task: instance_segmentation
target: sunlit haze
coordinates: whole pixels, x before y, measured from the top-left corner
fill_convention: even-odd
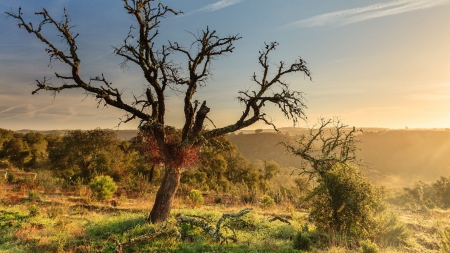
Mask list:
[[[252,86],[251,75],[261,73],[257,57],[265,42],[277,41],[280,45],[272,57],[272,62],[284,61],[291,64],[299,55],[307,62],[312,74],[312,82],[301,73],[286,77],[292,88],[305,93],[308,122],[300,122],[300,127],[311,125],[320,117],[338,117],[346,124],[359,127],[412,128],[450,128],[450,0],[334,1],[317,1],[295,0],[273,1],[245,0],[195,1],[168,0],[162,2],[176,10],[182,10],[185,14],[177,16],[170,15],[162,21],[158,43],[176,42],[189,48],[193,38],[191,34],[209,26],[223,36],[238,34],[244,38],[235,43],[236,49],[228,56],[217,59],[212,65],[214,75],[195,97],[200,101],[206,100],[211,110],[208,117],[218,126],[233,123],[240,117],[242,109],[237,99],[238,91]],[[74,33],[80,34],[77,40],[81,62],[81,76],[87,78],[102,74],[131,101],[133,94],[139,95],[146,85],[138,66],[129,64],[129,69],[120,69],[121,58],[112,54],[112,47],[121,44],[133,22],[123,8],[123,2],[119,0],[74,1],[64,0],[1,0],[0,7],[3,17],[0,23],[0,128],[16,130],[116,128],[124,112],[111,107],[97,106],[97,101],[80,90],[65,90],[54,97],[43,91],[31,96],[35,87],[34,82],[48,76],[55,85],[61,82],[53,75],[56,71],[61,74],[69,72],[68,67],[55,61],[48,68],[49,58],[45,51],[45,45],[32,35],[17,27],[16,19],[6,18],[6,11],[16,12],[21,5],[24,18],[37,25],[38,20],[34,13],[44,7],[58,20],[62,17],[64,6],[71,15]],[[167,123],[180,127],[184,119],[181,99],[171,92],[168,98]],[[278,108],[268,107],[264,110],[278,127],[290,127],[293,123],[284,118]],[[51,41],[60,42],[49,25],[45,33]],[[138,121],[121,125],[120,129],[136,129]],[[270,127],[259,122],[250,129]],[[184,64],[183,58],[175,56],[174,60]]]

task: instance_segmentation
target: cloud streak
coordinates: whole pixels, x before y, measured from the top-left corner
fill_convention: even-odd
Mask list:
[[[56,106],[58,106],[62,104],[63,103],[58,103],[60,104],[52,105],[43,108],[37,109],[33,106],[34,105],[28,104],[28,109],[29,111],[25,113],[19,114],[12,116],[4,118],[3,119],[3,120],[15,118],[23,116],[27,116],[30,118],[34,118],[34,117],[38,111],[39,112],[45,111]]]
[[[364,7],[350,9],[318,15],[307,19],[303,19],[283,26],[282,28],[303,28],[332,25],[337,26],[343,26],[371,19],[394,15],[417,10],[425,9],[442,5],[450,4],[450,0],[396,0],[377,4]]]
[[[237,4],[243,1],[244,0],[221,0],[217,2],[212,4],[210,4],[205,6],[192,12],[186,14],[186,16],[197,12],[210,12],[217,11],[219,10],[235,4]]]
[[[8,108],[1,111],[0,110],[0,114],[2,113],[11,111],[17,108],[18,108],[28,105],[26,104],[22,104],[22,105],[11,107]]]

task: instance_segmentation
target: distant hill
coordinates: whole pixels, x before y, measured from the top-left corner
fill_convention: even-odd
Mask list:
[[[372,179],[375,183],[388,186],[401,186],[409,184],[419,180],[426,181],[434,181],[441,176],[450,176],[450,130],[435,130],[431,129],[423,130],[400,130],[378,129],[364,129],[364,132],[357,137],[362,141],[359,145],[360,149],[359,156],[363,161],[363,169],[366,175]],[[284,140],[290,140],[297,138],[293,135],[284,133],[263,133],[235,134],[226,135],[228,139],[237,146],[239,151],[250,160],[261,159],[273,160],[284,166],[290,166],[299,168],[303,166],[300,158],[291,156],[285,152],[284,148],[277,143]]]
[[[69,131],[72,131],[70,130],[32,130],[24,129],[15,131],[21,133],[36,132],[44,134],[54,134],[63,135]],[[119,138],[124,140],[128,140],[136,136],[138,131],[136,130],[118,130],[116,132]]]

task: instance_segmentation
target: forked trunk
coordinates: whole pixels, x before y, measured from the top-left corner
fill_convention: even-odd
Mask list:
[[[150,222],[155,223],[165,221],[169,216],[171,209],[173,200],[175,196],[177,190],[180,183],[181,171],[179,168],[167,168],[161,185],[157,193],[154,205],[149,216],[147,220]]]

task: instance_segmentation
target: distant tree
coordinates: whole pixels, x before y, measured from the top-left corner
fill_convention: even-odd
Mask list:
[[[23,139],[27,142],[30,151],[31,159],[29,163],[30,166],[32,167],[36,166],[39,160],[43,160],[47,155],[47,145],[48,143],[43,134],[34,132],[30,132],[26,134],[25,134]]]
[[[26,142],[24,141],[23,140],[21,135],[16,135],[15,137],[4,142],[3,141],[3,145],[1,155],[4,159],[6,159],[12,164],[17,167],[22,168],[24,168],[27,163],[31,160],[31,153],[29,148]]]
[[[21,7],[17,13],[5,12],[8,16],[17,20],[19,27],[34,35],[44,43],[51,60],[62,62],[70,68],[70,73],[66,74],[55,73],[56,77],[62,81],[62,85],[52,85],[47,78],[36,82],[37,88],[31,94],[35,94],[42,90],[50,91],[53,95],[68,89],[79,89],[97,98],[99,104],[109,105],[123,110],[126,114],[120,122],[128,122],[135,119],[140,119],[140,135],[153,164],[161,164],[165,166],[164,178],[155,198],[155,202],[149,217],[152,222],[162,221],[168,218],[174,197],[179,185],[182,169],[198,161],[197,155],[202,145],[207,141],[249,126],[259,121],[275,127],[263,110],[264,106],[271,103],[278,107],[284,115],[295,123],[300,119],[304,119],[304,105],[303,93],[291,90],[290,86],[283,80],[285,75],[302,71],[307,77],[311,76],[304,60],[300,58],[291,65],[281,61],[272,66],[269,56],[279,45],[275,42],[265,44],[259,54],[258,61],[263,73],[258,77],[255,72],[251,79],[256,83],[253,90],[240,90],[238,100],[243,106],[243,112],[238,114],[235,123],[211,130],[205,130],[204,122],[208,117],[210,110],[205,101],[199,102],[193,98],[199,87],[206,85],[211,74],[211,63],[220,56],[232,53],[234,49],[233,43],[241,38],[237,35],[222,37],[208,27],[194,35],[194,42],[188,47],[184,47],[178,43],[169,41],[166,45],[160,46],[155,39],[159,35],[158,28],[161,21],[169,13],[177,15],[181,13],[153,0],[123,0],[125,9],[135,22],[121,45],[114,48],[114,53],[124,59],[122,67],[130,63],[135,64],[141,69],[146,80],[147,90],[140,96],[133,96],[132,100],[127,102],[121,91],[102,75],[87,80],[80,76],[81,62],[76,41],[79,35],[72,33],[69,14],[64,10],[63,21],[57,22],[46,9],[35,13],[42,18],[38,26],[24,20]],[[172,91],[183,98],[183,108],[185,120],[179,137],[166,132],[166,99]],[[42,29],[48,24],[55,27],[59,34],[58,40],[67,45],[67,50],[47,39]],[[172,58],[173,54],[180,54],[185,57],[187,62],[183,64],[174,62]]]
[[[7,141],[13,138],[14,138],[14,132],[10,130],[2,129],[0,127],[0,147],[2,147],[3,142]]]
[[[262,165],[259,170],[260,170],[260,187],[263,192],[264,196],[265,195],[269,184],[269,181],[277,175],[280,171],[280,166],[276,162],[272,161],[263,160]]]
[[[242,183],[251,188],[256,188],[259,184],[261,177],[262,179],[261,172],[256,164],[252,163],[243,156],[232,143],[223,136],[221,136],[203,146],[200,152],[200,161],[197,165],[190,169],[186,170],[183,174],[181,179],[183,183],[191,184],[196,187],[207,185],[210,189],[214,190],[227,192],[236,184]]]
[[[256,128],[255,133],[262,133],[263,131],[263,129],[257,129]]]
[[[120,147],[121,141],[117,136],[116,131],[96,129],[84,132],[79,130],[70,131],[62,137],[61,141],[56,143],[56,146],[49,151],[49,158],[52,164],[53,169],[57,175],[62,177],[67,180],[73,180],[80,178],[87,182],[97,175],[110,175],[115,168],[120,167],[124,154]]]

